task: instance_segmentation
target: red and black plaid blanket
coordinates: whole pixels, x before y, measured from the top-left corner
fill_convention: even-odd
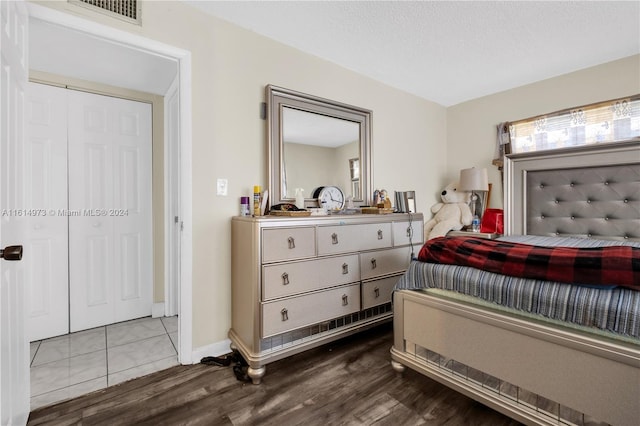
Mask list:
[[[588,248],[564,247],[547,247],[477,238],[459,237],[439,237],[426,242],[420,250],[418,260],[425,262],[462,265],[505,275],[575,284],[614,286],[621,286],[640,290],[640,248],[625,246],[611,246]]]

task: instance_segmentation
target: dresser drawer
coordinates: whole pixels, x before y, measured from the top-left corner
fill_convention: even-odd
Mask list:
[[[298,259],[315,256],[315,227],[300,227],[296,228],[263,229],[262,233],[262,258],[263,262],[270,262],[294,259]]]
[[[383,304],[391,302],[392,298],[392,292],[395,285],[402,275],[393,276],[381,279],[362,283],[362,309],[366,309]]]
[[[411,251],[410,247],[401,247],[399,248],[360,253],[360,267],[361,279],[364,280],[393,273],[405,272],[411,260]]]
[[[371,249],[391,247],[392,243],[391,234],[391,223],[375,223],[373,224],[343,225],[318,227],[317,231],[318,239],[318,255],[341,253]]]
[[[360,311],[360,283],[332,289],[320,292],[267,302],[262,304],[262,338],[267,337],[352,313]]]
[[[263,267],[262,282],[263,300],[268,300],[320,289],[360,281],[360,274],[359,257],[355,254],[343,256],[324,258],[306,261],[272,264]]]
[[[424,222],[421,220],[414,220],[412,221],[394,222],[392,226],[393,228],[393,245],[396,246],[406,245],[410,244],[410,239],[413,244],[423,244],[424,234]]]

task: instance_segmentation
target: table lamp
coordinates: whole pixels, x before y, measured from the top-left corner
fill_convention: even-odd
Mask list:
[[[477,212],[478,196],[477,192],[485,192],[489,190],[487,169],[485,168],[480,169],[472,168],[460,170],[459,189],[460,191],[471,192],[472,208],[472,214],[481,218],[483,211]]]

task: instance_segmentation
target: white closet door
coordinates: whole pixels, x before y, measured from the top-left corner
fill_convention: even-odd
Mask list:
[[[72,332],[120,321],[151,315],[153,281],[152,254],[151,185],[151,106],[148,104],[72,91],[69,94],[69,207],[73,215],[69,217],[70,292],[71,299],[70,328]]]
[[[28,83],[27,90],[26,116],[27,120],[27,138],[25,144],[25,194],[27,230],[26,251],[31,255],[25,259],[26,280],[30,303],[28,326],[29,339],[33,341],[68,333],[69,329],[68,252],[67,187],[67,89],[38,84]]]

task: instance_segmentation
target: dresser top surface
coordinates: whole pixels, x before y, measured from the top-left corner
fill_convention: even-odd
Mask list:
[[[235,221],[256,223],[262,226],[274,227],[283,226],[294,226],[337,225],[396,222],[419,221],[423,221],[423,217],[422,213],[392,213],[388,214],[363,214],[312,216],[303,217],[275,216],[260,216],[256,217],[250,216],[235,216],[231,219]]]

